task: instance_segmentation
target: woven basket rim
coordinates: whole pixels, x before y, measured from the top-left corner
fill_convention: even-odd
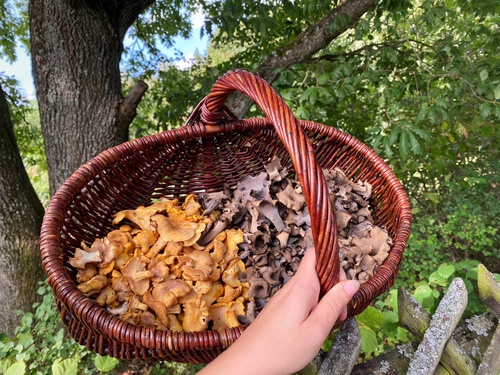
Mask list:
[[[192,126],[174,129],[132,140],[105,150],[77,169],[61,186],[53,196],[47,208],[42,225],[40,243],[42,263],[54,292],[63,304],[70,304],[76,307],[75,312],[78,317],[85,321],[84,316],[92,316],[93,320],[87,324],[101,327],[100,320],[106,318],[106,323],[102,328],[100,334],[110,338],[110,333],[117,325],[122,334],[115,338],[121,341],[138,347],[151,348],[168,347],[171,351],[182,350],[183,338],[189,337],[198,342],[213,345],[229,346],[227,332],[223,334],[217,331],[191,332],[178,333],[137,326],[123,321],[106,310],[80,291],[67,272],[62,248],[59,242],[60,231],[64,223],[64,217],[74,197],[107,165],[118,162],[123,157],[169,140],[181,141],[208,136],[206,127],[200,123]],[[362,285],[350,304],[350,310],[358,304],[372,299],[367,293],[367,288],[376,282],[386,286],[390,277],[397,273],[408,238],[411,221],[411,210],[406,192],[394,173],[374,151],[352,136],[338,129],[312,121],[298,120],[299,124],[306,132],[316,127],[321,127],[329,137],[340,136],[345,140],[345,144],[358,150],[375,163],[387,166],[383,173],[388,180],[392,192],[398,196],[397,200],[404,200],[408,202],[408,207],[403,207],[397,226],[397,236],[393,240],[393,247],[377,274]],[[250,130],[254,127],[273,128],[267,117],[221,122],[219,133]],[[228,330],[235,340],[245,327],[241,326]],[[402,250],[396,252],[391,251],[396,246]],[[388,272],[379,272],[385,268]],[[387,291],[383,289],[379,294]],[[59,232],[53,233],[56,228]]]

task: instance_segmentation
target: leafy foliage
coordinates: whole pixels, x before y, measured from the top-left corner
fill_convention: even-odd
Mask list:
[[[0,56],[4,56],[8,61],[13,62],[16,60],[16,47],[19,41],[25,46],[29,46],[28,39],[28,19],[27,2],[20,0],[0,0],[0,35],[2,36],[0,39]]]
[[[468,133],[482,123],[490,130],[489,122],[499,118],[497,88],[500,81],[495,68],[498,59],[490,43],[495,39],[494,16],[480,14],[474,9],[465,10],[448,2],[446,7],[434,2],[415,2],[411,12],[390,12],[378,10],[359,22],[355,29],[334,41],[328,50],[322,52],[309,63],[293,67],[282,74],[276,85],[297,111],[298,116],[330,124],[345,130],[371,145],[397,169],[407,181],[414,173],[429,169],[429,163],[437,158],[449,158],[456,161],[457,147],[463,147]],[[483,46],[480,54],[473,53],[479,45]],[[465,37],[458,31],[462,27],[467,30]],[[422,163],[412,161],[417,155]],[[443,143],[453,147],[443,148]],[[475,24],[473,31],[468,25]],[[430,156],[426,162],[424,154]]]
[[[2,333],[0,344],[0,359],[1,369],[4,373],[8,373],[9,369],[19,367],[21,362],[25,368],[25,374],[67,373],[63,371],[73,371],[81,361],[84,367],[90,367],[89,354],[85,349],[74,342],[66,340],[64,330],[61,326],[61,320],[54,308],[54,299],[47,285],[41,283],[37,293],[42,296],[42,302],[34,304],[34,313],[27,313],[22,316],[21,325],[16,328],[15,337],[11,339]]]
[[[130,137],[135,138],[149,134],[172,129],[181,126],[185,121],[196,105],[210,89],[209,85],[214,82],[207,79],[201,82],[193,83],[196,81],[195,77],[199,69],[195,67],[188,71],[182,71],[177,69],[173,64],[149,77],[142,76],[150,85],[148,92],[148,100],[144,102],[136,118],[130,128]]]
[[[180,35],[187,39],[191,32],[191,25],[189,17],[197,10],[198,5],[195,1],[175,0],[165,1],[167,0],[158,0],[145,12],[139,16],[129,33],[130,37],[137,38],[144,43],[147,48],[149,53],[159,53],[158,44],[170,46],[173,44],[173,37]]]
[[[31,103],[24,99],[22,93],[19,89],[19,85],[18,81],[10,77],[0,74],[0,83],[6,94],[10,107],[11,118],[18,147],[25,167],[32,183],[43,205],[46,206],[49,201],[48,176],[44,145],[36,103]]]
[[[96,355],[94,362],[95,365],[97,370],[102,373],[107,373],[112,371],[117,365],[119,361],[118,359],[107,356],[104,356]]]
[[[465,316],[485,310],[475,290],[478,261],[486,262],[491,271],[500,272],[498,243],[500,234],[496,224],[500,211],[499,181],[500,85],[498,46],[499,5],[493,0],[474,2],[459,0],[381,1],[352,28],[306,62],[282,70],[274,86],[299,118],[308,119],[341,128],[372,147],[391,165],[407,190],[413,203],[414,221],[410,240],[395,287],[357,318],[363,337],[364,358],[382,353],[387,347],[412,340],[411,335],[398,325],[396,295],[399,285],[409,290],[432,313],[454,277],[463,277],[469,292],[469,304]],[[128,35],[133,42],[125,52],[122,67],[125,93],[137,79],[144,79],[150,87],[142,101],[130,135],[134,138],[180,126],[219,75],[230,69],[241,68],[255,70],[264,58],[281,46],[289,44],[308,26],[318,21],[341,2],[316,0],[244,2],[238,0],[198,1],[158,0],[134,24]],[[96,357],[64,338],[49,297],[45,296],[34,315],[26,314],[15,338],[2,337],[0,361],[3,370],[50,372],[53,365],[68,372],[85,365],[88,373],[120,367],[112,359]],[[10,97],[16,134],[25,164],[33,177],[46,172],[41,133],[32,108],[12,89]],[[178,63],[185,58],[178,52],[168,57],[163,47],[170,46],[175,36],[193,33],[188,18],[203,7],[207,19],[201,32],[212,36],[207,55],[197,56],[185,66]],[[15,45],[20,35],[26,36],[25,1],[0,0],[0,54],[15,60]],[[41,344],[41,362],[34,362],[34,345],[48,331],[57,333]],[[44,201],[48,198],[46,181],[40,179],[37,190]],[[154,373],[168,373],[167,366],[154,365]],[[346,20],[341,17],[332,22],[331,28],[340,27]],[[2,77],[2,85],[15,87],[15,83]]]
[[[302,30],[322,17],[341,1],[326,2],[318,0],[280,1],[275,0],[262,2],[243,2],[235,0],[208,2],[205,8],[208,18],[205,29],[210,33],[217,27],[218,32],[215,38],[215,44],[230,44],[236,46],[248,46],[254,56],[253,61],[258,61],[257,56],[262,56],[282,45],[291,42]]]
[[[33,304],[34,313],[19,312],[22,316],[20,326],[16,327],[15,337],[10,337],[0,332],[0,374],[11,375],[19,374],[28,375],[39,375],[51,374],[55,375],[82,374],[123,374],[123,368],[127,368],[127,363],[118,360],[107,356],[101,356],[88,350],[69,338],[62,326],[60,317],[54,307],[55,303],[51,289],[46,282],[40,282],[37,293],[42,297],[41,302]],[[144,365],[140,367],[147,369],[147,373],[153,375],[193,375],[201,367],[174,363],[161,362],[156,364]]]

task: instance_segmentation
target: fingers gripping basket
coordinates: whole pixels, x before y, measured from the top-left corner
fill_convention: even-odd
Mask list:
[[[144,205],[159,197],[182,198],[191,193],[220,191],[225,184],[233,185],[244,176],[261,172],[274,155],[279,156],[302,186],[310,214],[317,257],[317,273],[324,293],[338,281],[339,265],[336,222],[321,168],[341,168],[351,179],[367,181],[374,186],[371,202],[372,215],[377,225],[385,226],[394,240],[390,254],[375,276],[363,284],[349,305],[348,314],[354,316],[364,310],[375,297],[388,290],[394,283],[409,234],[411,218],[410,205],[403,188],[388,166],[369,148],[352,137],[334,128],[313,122],[296,120],[287,105],[264,80],[244,71],[229,72],[217,81],[209,94],[197,107],[184,127],[128,142],[105,151],[78,169],[61,187],[52,199],[44,217],[41,234],[42,261],[55,295],[58,309],[73,338],[93,351],[123,359],[140,358],[207,364],[238,338],[244,330],[243,326],[221,332],[214,331],[179,333],[136,326],[119,319],[80,292],[75,283],[76,270],[67,262],[82,241],[90,244],[111,230],[114,212]],[[267,118],[238,119],[223,105],[229,94],[236,90],[245,93],[261,107]]]

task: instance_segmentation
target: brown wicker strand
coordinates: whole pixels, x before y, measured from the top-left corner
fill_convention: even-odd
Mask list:
[[[335,217],[321,167],[317,163],[311,143],[297,122],[292,112],[281,97],[274,91],[268,83],[256,76],[244,71],[231,71],[219,78],[206,98],[206,111],[201,113],[201,121],[214,124],[222,110],[224,103],[231,92],[238,90],[250,97],[263,111],[272,123],[292,160],[299,181],[309,209],[312,231],[317,257],[317,271],[321,286],[321,294],[326,293],[338,280],[338,272],[339,268],[337,230]]]

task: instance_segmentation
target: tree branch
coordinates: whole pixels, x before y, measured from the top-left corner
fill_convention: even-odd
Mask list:
[[[269,55],[254,72],[271,84],[278,78],[281,69],[285,69],[293,65],[310,60],[312,56],[329,45],[331,41],[355,25],[360,18],[374,5],[375,0],[346,0],[334,9],[322,19],[310,26],[299,35],[292,43],[280,47]],[[241,95],[237,95],[228,100],[228,105],[238,117],[242,117],[246,114],[253,103],[250,99]],[[337,28],[332,27],[336,19],[345,15],[348,16],[348,21]]]
[[[120,6],[117,8],[120,9],[119,20],[119,33],[122,41],[128,29],[138,17],[141,14],[150,6],[156,1],[154,0],[140,0],[136,1],[132,0],[124,0],[120,1],[119,0]]]
[[[400,45],[405,43],[399,40],[399,42],[389,43],[377,43],[369,44],[352,51],[338,54],[326,54],[316,57],[312,57],[308,60],[311,62],[322,61],[339,61],[340,58],[350,58],[362,54],[363,52],[367,52],[379,47],[389,47],[394,49],[399,52],[403,52],[396,47]]]
[[[128,133],[128,128],[130,124],[136,116],[136,110],[144,94],[148,90],[148,86],[143,80],[139,80],[134,86],[126,97],[125,97],[120,106],[119,116],[119,120],[120,126],[122,130]]]

